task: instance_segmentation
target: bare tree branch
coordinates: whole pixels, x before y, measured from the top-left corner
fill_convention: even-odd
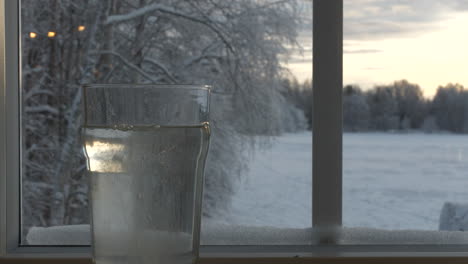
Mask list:
[[[198,56],[196,56],[187,61],[184,65],[184,67],[188,67],[204,59],[212,58],[215,59],[220,59],[224,57],[218,55],[212,54],[202,54]]]
[[[56,95],[52,92],[48,90],[40,89],[42,90],[32,89],[24,95],[24,100],[27,100],[32,97],[38,95],[45,95],[54,96]]]
[[[221,31],[221,30],[214,25],[218,24],[210,18],[200,18],[187,14],[175,10],[175,9],[162,5],[155,3],[142,8],[140,8],[126,14],[120,15],[115,15],[109,16],[105,22],[106,25],[111,24],[119,23],[133,19],[134,19],[152,12],[157,11],[186,19],[206,26],[212,30],[223,42],[230,51],[233,52],[235,51],[225,35]]]
[[[154,83],[157,83],[157,80],[155,79],[147,73],[145,72],[137,66],[127,60],[121,55],[116,52],[112,51],[100,51],[99,54],[108,54],[112,55],[116,57],[129,68],[135,71],[144,77],[148,80]]]
[[[144,58],[143,62],[146,62],[151,64],[157,67],[163,71],[171,81],[173,83],[177,83],[177,81],[165,66],[157,61],[153,59],[148,58]]]
[[[48,112],[52,114],[58,115],[59,113],[59,111],[55,108],[52,107],[48,105],[42,105],[38,106],[29,106],[24,108],[24,111],[27,113],[44,112]]]
[[[104,24],[106,25],[116,23],[120,23],[129,20],[134,19],[147,14],[154,11],[158,10],[160,11],[164,9],[172,9],[159,4],[152,4],[145,7],[137,9],[133,11],[126,14],[118,15],[112,15],[108,17]]]
[[[215,49],[219,46],[220,42],[216,42],[211,44],[206,47],[201,51],[200,55],[192,57],[184,62],[184,68],[188,67],[196,63],[205,58],[221,58],[223,57],[215,54],[208,53],[211,51]]]

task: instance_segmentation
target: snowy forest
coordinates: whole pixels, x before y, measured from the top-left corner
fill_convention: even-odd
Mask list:
[[[419,85],[404,80],[400,80],[388,85],[377,85],[370,89],[364,90],[356,85],[346,85],[343,89],[343,129],[347,132],[380,131],[387,131],[391,132],[400,131],[421,131],[429,133],[436,132],[449,132],[463,134],[468,134],[468,90],[461,85],[449,83],[443,86],[439,86],[433,99],[424,98],[423,91]],[[308,120],[308,127],[312,128],[312,85],[310,81],[300,83],[294,79],[284,79],[284,96],[297,107],[303,110]]]
[[[255,135],[271,136],[306,128],[306,119],[303,113],[284,96],[284,79],[289,73],[281,64],[281,58],[287,57],[291,50],[301,48],[297,42],[298,27],[301,23],[300,6],[296,0],[239,0],[233,1],[213,0],[22,0],[22,8],[22,167],[22,223],[24,232],[32,226],[49,226],[88,223],[88,182],[80,137],[81,119],[81,85],[91,83],[209,84],[214,87],[211,103],[212,135],[209,159],[205,173],[204,215],[208,217],[227,206],[237,180],[246,169],[245,161],[257,142]]]

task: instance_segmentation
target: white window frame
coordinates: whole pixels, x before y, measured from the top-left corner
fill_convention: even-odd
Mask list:
[[[333,232],[325,232],[341,225],[342,219],[342,111],[343,23],[343,0],[314,0],[313,17],[313,62],[314,66],[313,139],[313,209],[312,218],[314,227],[325,231],[313,238],[320,243],[315,246],[202,246],[198,263],[204,264],[253,263],[410,263],[468,263],[468,245],[455,245],[387,246],[383,245],[353,246],[339,246],[334,244]],[[0,263],[92,263],[90,247],[19,247],[20,229],[20,148],[20,80],[21,73],[20,62],[20,15],[19,0],[0,0]]]

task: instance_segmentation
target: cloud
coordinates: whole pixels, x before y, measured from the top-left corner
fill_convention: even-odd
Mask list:
[[[450,1],[442,1],[444,2],[452,9],[462,11],[468,11],[468,1],[464,0],[454,0]]]
[[[378,53],[383,52],[383,50],[375,49],[359,49],[357,50],[344,50],[343,53],[348,54],[361,54]]]
[[[412,36],[433,30],[439,26],[438,22],[448,18],[451,12],[460,11],[468,11],[468,1],[464,0],[351,0],[349,1],[344,1],[344,36],[345,40],[354,40],[377,39],[399,36]]]
[[[366,68],[362,68],[362,70],[372,70],[370,71],[378,70],[382,70],[385,68],[379,67],[364,67]]]

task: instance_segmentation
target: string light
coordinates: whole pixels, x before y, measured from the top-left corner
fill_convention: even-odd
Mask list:
[[[78,26],[78,31],[82,32],[83,31],[87,28],[83,25],[79,25],[81,26]]]
[[[47,35],[49,38],[54,38],[56,36],[56,32],[50,31],[49,31]]]
[[[29,35],[29,37],[33,39],[37,37],[37,33],[33,32],[30,32]]]

